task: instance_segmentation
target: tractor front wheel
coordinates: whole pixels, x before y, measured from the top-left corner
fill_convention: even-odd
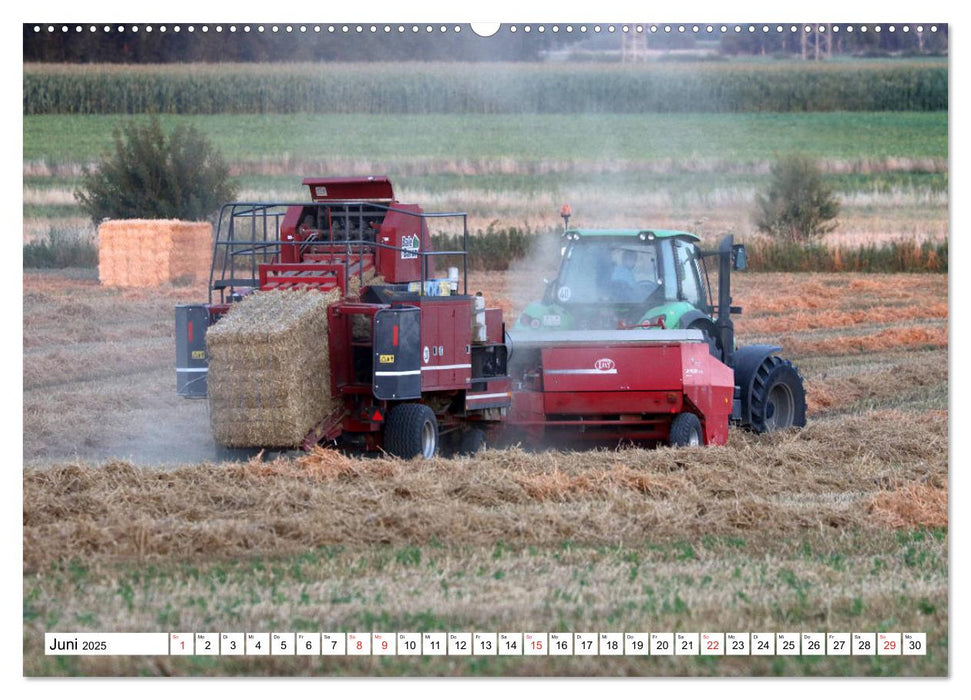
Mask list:
[[[436,455],[439,444],[439,438],[437,421],[433,410],[424,404],[407,403],[396,406],[389,412],[384,431],[384,447],[391,455],[405,459],[409,459],[418,456],[428,459]]]
[[[702,431],[702,427],[699,418],[694,414],[685,412],[677,415],[672,421],[668,441],[670,446],[679,447],[698,446],[703,444]]]
[[[790,362],[775,356],[771,356],[766,358],[756,372],[753,382],[750,402],[751,412],[751,421],[750,426],[755,432],[760,433],[805,426],[806,422],[806,398],[802,378]]]

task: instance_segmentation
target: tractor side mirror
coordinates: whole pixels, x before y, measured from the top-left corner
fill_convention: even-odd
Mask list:
[[[744,244],[736,244],[732,246],[732,269],[738,271],[744,271],[747,267],[747,261],[746,250]]]

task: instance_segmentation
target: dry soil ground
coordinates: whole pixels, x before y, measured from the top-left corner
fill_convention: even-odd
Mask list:
[[[615,675],[864,674],[943,675],[947,673],[948,311],[945,275],[747,274],[735,278],[740,343],[777,341],[800,368],[809,392],[809,426],[804,430],[759,437],[734,430],[728,446],[717,448],[559,452],[490,451],[480,458],[409,463],[387,459],[360,460],[324,451],[299,458],[237,464],[215,464],[205,404],[174,397],[173,305],[204,298],[203,290],[177,287],[131,291],[105,289],[89,272],[24,272],[24,670],[28,675],[87,674]],[[525,631],[915,631],[928,633],[927,657],[851,657],[500,659],[175,659],[43,657],[43,631],[450,631]],[[520,297],[503,273],[483,273],[471,279],[511,320]]]

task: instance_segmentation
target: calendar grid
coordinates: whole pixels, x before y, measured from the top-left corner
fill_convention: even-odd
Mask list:
[[[925,656],[927,646],[926,633],[891,632],[678,632],[233,632],[93,633],[45,633],[45,655],[194,656],[616,656]]]

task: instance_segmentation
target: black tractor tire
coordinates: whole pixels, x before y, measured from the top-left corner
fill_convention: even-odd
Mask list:
[[[437,454],[439,447],[438,425],[434,412],[425,404],[407,403],[397,405],[389,412],[384,430],[384,449],[391,455],[405,459],[416,457],[431,458]]]
[[[463,433],[461,437],[458,453],[461,455],[470,456],[481,452],[485,450],[487,446],[487,442],[485,432],[478,428],[471,428]]]
[[[701,424],[699,418],[693,413],[684,412],[677,415],[672,421],[668,439],[669,445],[675,447],[699,446],[704,444]]]
[[[802,427],[806,425],[806,397],[802,377],[791,363],[776,356],[769,356],[762,363],[754,375],[750,400],[751,418],[750,429],[757,433],[769,432],[795,427]]]
[[[715,332],[715,327],[709,322],[701,321],[699,322],[694,322],[687,327],[688,330],[698,330],[702,331],[703,337],[703,341],[708,345],[710,354],[721,361],[723,355],[720,348]]]

